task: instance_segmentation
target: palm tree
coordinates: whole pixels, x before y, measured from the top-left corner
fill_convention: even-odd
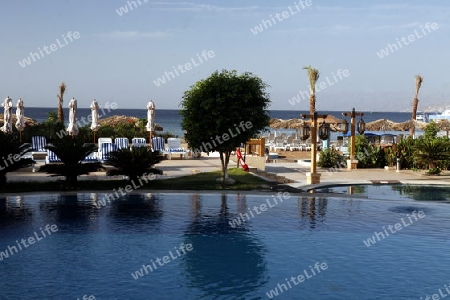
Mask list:
[[[110,153],[110,157],[106,163],[107,164],[117,168],[117,170],[108,171],[107,175],[111,176],[118,175],[123,175],[128,176],[129,180],[132,181],[137,179],[144,174],[162,174],[162,171],[154,168],[152,166],[160,162],[162,158],[158,151],[153,151],[148,147],[135,147],[131,149],[126,148],[117,150]]]
[[[450,141],[440,138],[433,138],[435,139],[427,138],[422,138],[413,146],[414,152],[414,158],[416,162],[424,164],[428,164],[428,168],[432,169],[436,168],[438,162],[446,161],[450,159]]]
[[[23,155],[31,149],[31,144],[22,144],[16,136],[11,134],[6,134],[0,131],[0,145],[2,145],[0,148],[0,157],[2,157],[2,161],[0,163],[0,186],[5,186],[7,181],[7,177],[6,176],[8,172],[12,172],[32,164],[33,160],[30,158],[24,158]]]
[[[63,137],[54,139],[50,144],[46,144],[45,148],[55,153],[55,154],[61,161],[61,163],[52,163],[42,166],[39,171],[44,172],[58,176],[64,176],[69,188],[73,188],[77,186],[77,176],[90,174],[90,172],[94,172],[102,168],[101,163],[97,162],[82,163],[83,159],[95,150],[95,144],[85,144],[83,140],[79,138],[74,138],[70,136],[65,136]]]
[[[310,65],[305,67],[302,69],[306,69],[308,71],[308,75],[310,83],[310,114],[314,114],[315,110],[316,112],[315,105],[315,86],[319,77],[319,72],[318,70],[313,68]]]
[[[58,118],[59,122],[64,122],[64,117],[63,108],[62,103],[63,105],[63,97],[65,92],[66,86],[64,82],[63,81],[59,87],[60,92],[57,96],[59,101],[58,104]]]
[[[416,79],[415,91],[415,95],[413,101],[412,117],[410,118],[415,122],[417,113],[419,99],[418,98],[419,91],[422,83],[423,79],[424,78],[419,75],[416,75],[415,79]],[[415,133],[415,127],[414,122],[413,124],[410,130],[410,136],[412,136],[413,137]]]

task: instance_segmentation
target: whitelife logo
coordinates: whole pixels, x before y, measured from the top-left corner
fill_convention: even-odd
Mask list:
[[[420,26],[421,31],[423,35],[420,35],[416,28],[413,33],[414,34],[410,34],[406,37],[403,36],[400,40],[396,38],[397,43],[392,44],[388,43],[386,48],[382,49],[378,52],[376,52],[379,58],[383,58],[391,54],[400,49],[404,46],[406,46],[415,41],[425,36],[433,30],[437,30],[439,28],[438,24],[434,22],[430,24],[430,22],[427,22],[423,29],[423,26]]]
[[[277,19],[279,23],[280,22],[298,13],[303,9],[303,10],[312,5],[312,1],[311,0],[307,0],[305,1],[301,0],[297,2],[294,2],[295,9],[294,9],[290,6],[288,6],[288,11],[284,11],[281,13],[276,13],[275,16],[271,15],[269,16],[270,20],[261,20],[261,23],[253,28],[249,30],[255,35],[261,33],[266,29],[268,29],[277,24]]]
[[[76,31],[72,33],[72,31],[68,31],[67,35],[62,35],[64,43],[62,43],[59,39],[58,37],[56,40],[56,44],[54,43],[49,46],[45,45],[42,50],[39,46],[38,49],[38,53],[36,53],[30,52],[30,55],[21,61],[18,62],[21,67],[24,68],[34,62],[44,57],[44,55],[43,50],[48,55],[69,44],[69,40],[71,42],[80,38],[80,32]]]
[[[190,61],[193,63],[188,62],[183,65],[179,64],[177,67],[173,66],[172,68],[173,68],[174,73],[171,71],[167,72],[167,70],[163,75],[163,76],[153,81],[156,86],[159,87],[164,84],[166,83],[166,78],[168,82],[169,81],[176,78],[176,77],[180,76],[180,73],[178,73],[178,69],[181,73],[185,73],[190,70],[191,70],[193,66],[196,67],[207,61],[208,61],[208,57],[210,59],[215,57],[215,54],[213,50],[208,51],[204,50],[200,56],[197,52],[197,60],[193,59],[192,57]]]

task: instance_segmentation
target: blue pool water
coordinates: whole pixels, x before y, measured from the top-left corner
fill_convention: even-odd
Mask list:
[[[93,296],[97,299],[269,299],[267,293],[276,288],[280,296],[270,295],[275,299],[418,299],[437,293],[449,284],[450,247],[449,223],[450,205],[436,201],[421,201],[405,198],[393,200],[344,197],[300,197],[287,194],[276,202],[272,195],[204,194],[188,194],[164,193],[130,195],[97,209],[92,199],[101,199],[105,194],[56,195],[50,194],[12,196],[0,199],[0,254],[20,242],[21,238],[40,237],[38,241],[0,261],[0,299],[82,299],[83,295]],[[152,266],[152,261],[157,268],[139,276],[136,272],[145,265]],[[380,232],[399,223],[402,228],[382,237]],[[377,231],[379,240],[366,247],[367,240],[372,238]],[[50,225],[57,225],[57,232],[50,231]],[[248,212],[257,205],[259,214],[255,211]],[[241,225],[232,222],[239,217]],[[49,233],[44,237],[46,223]],[[266,204],[264,211],[260,204]]]

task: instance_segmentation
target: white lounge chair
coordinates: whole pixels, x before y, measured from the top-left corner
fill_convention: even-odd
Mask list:
[[[188,152],[187,150],[181,147],[181,139],[179,138],[168,138],[168,149],[166,149],[165,154],[166,152],[169,156],[169,160],[170,158],[171,160],[172,154],[180,154],[180,158],[185,158]]]

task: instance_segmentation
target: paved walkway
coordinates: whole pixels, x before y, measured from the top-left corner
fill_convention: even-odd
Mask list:
[[[321,174],[321,183],[316,185],[306,185],[306,173],[310,171],[310,165],[304,164],[286,162],[266,163],[266,172],[273,173],[274,175],[283,176],[291,181],[288,185],[305,190],[327,185],[337,185],[383,183],[391,183],[395,182],[415,184],[433,184],[450,185],[450,172],[447,172],[440,176],[426,176],[421,174],[424,172],[416,172],[409,170],[402,170],[398,172],[394,170],[374,169],[361,169],[353,170],[339,169],[332,172],[326,169],[317,169]],[[164,160],[156,166],[165,173],[159,178],[171,178],[189,175],[201,172],[207,172],[221,169],[220,159],[216,156],[206,157],[198,159],[180,159]],[[45,173],[35,172],[30,168],[14,172],[8,173],[7,177],[9,181],[46,181],[59,179],[57,177],[51,177]],[[86,176],[81,176],[80,180],[87,179],[91,180],[122,179],[118,176],[114,177],[109,177],[105,176],[105,172],[96,172]],[[235,167],[237,163],[231,160],[228,167]]]

